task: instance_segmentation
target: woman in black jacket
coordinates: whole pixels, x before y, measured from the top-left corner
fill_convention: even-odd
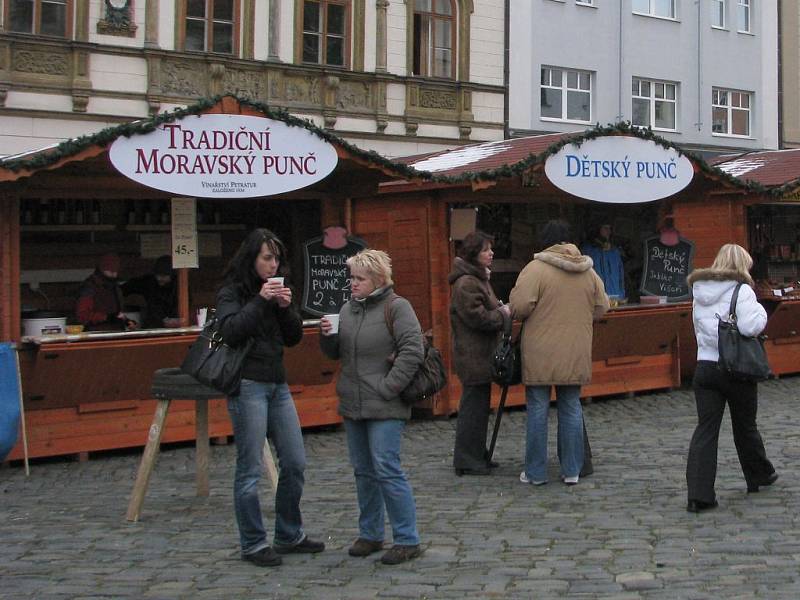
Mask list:
[[[292,291],[276,278],[286,254],[283,243],[268,229],[258,228],[248,235],[227,268],[223,284],[217,296],[216,315],[220,321],[222,338],[231,346],[238,346],[253,338],[254,342],[243,364],[241,385],[238,394],[228,397],[228,410],[232,421],[237,453],[234,486],[234,504],[241,545],[242,558],[259,566],[275,566],[282,562],[280,554],[322,552],[324,543],[308,539],[303,529],[299,505],[303,489],[306,460],[299,420],[288,386],[283,361],[283,347],[296,345],[302,338],[302,319],[292,303]],[[266,437],[270,438],[275,446],[279,461],[279,476],[275,501],[275,529],[273,546],[269,543],[262,519],[258,488],[261,477],[263,449]]]

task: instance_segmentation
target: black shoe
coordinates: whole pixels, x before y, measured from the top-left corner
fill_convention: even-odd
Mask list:
[[[487,462],[487,464],[488,468],[493,469],[493,468],[497,468],[499,467],[499,463],[495,461],[491,460]]]
[[[457,476],[469,475],[476,476],[483,476],[490,475],[491,471],[488,466],[481,468],[455,468],[455,472]]]
[[[718,507],[718,503],[715,499],[713,502],[706,502],[698,500],[689,500],[687,504],[687,511],[690,512],[697,513],[708,510]]]
[[[303,554],[310,554],[322,552],[325,548],[325,544],[322,542],[311,540],[306,536],[298,543],[294,545],[275,545],[275,551],[279,554],[288,554],[292,553]]]
[[[395,544],[381,557],[380,562],[387,565],[394,565],[402,563],[422,555],[422,551],[419,545],[405,545]]]
[[[766,487],[771,485],[777,481],[778,477],[777,472],[774,472],[765,479],[756,483],[748,483],[747,488],[747,493],[755,493],[759,492],[759,487]]]
[[[258,566],[265,567],[277,566],[282,564],[282,559],[272,547],[268,546],[254,553],[242,555],[242,559],[253,563]]]

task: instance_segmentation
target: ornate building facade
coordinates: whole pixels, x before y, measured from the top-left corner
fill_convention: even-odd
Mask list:
[[[258,101],[308,119],[360,147],[391,156],[407,155],[478,141],[504,138],[504,0],[0,0],[0,155],[12,155],[224,93]]]

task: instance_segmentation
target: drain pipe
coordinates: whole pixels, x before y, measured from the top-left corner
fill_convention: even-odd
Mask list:
[[[623,73],[623,2],[619,1],[619,19],[618,42],[618,112],[616,120],[619,124],[623,119],[623,96],[624,92]]]
[[[697,96],[697,121],[695,125],[698,131],[702,131],[703,125],[702,113],[703,109],[702,100],[702,48],[701,44],[702,28],[701,24],[702,4],[699,0],[696,0],[697,10]]]
[[[784,125],[783,121],[784,107],[783,70],[782,25],[782,0],[778,0],[777,9],[778,13],[777,28],[778,48],[777,46],[778,56],[778,63],[777,68],[778,72],[777,83],[778,87],[777,91],[778,101],[778,149],[784,149]]]
[[[510,60],[510,0],[504,0],[504,56],[503,79],[504,96],[503,99],[503,117],[504,139],[510,139],[509,122],[510,117],[509,98]]]

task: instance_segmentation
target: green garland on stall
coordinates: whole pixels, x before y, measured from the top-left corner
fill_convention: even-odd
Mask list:
[[[516,163],[482,171],[467,171],[457,176],[437,175],[427,171],[421,171],[402,163],[394,162],[373,151],[366,151],[319,127],[309,120],[296,117],[284,109],[276,109],[260,102],[226,94],[199,100],[192,105],[156,115],[151,118],[109,127],[96,133],[64,141],[51,150],[36,155],[29,159],[23,158],[0,162],[2,166],[14,172],[44,168],[94,145],[106,146],[121,136],[127,137],[152,132],[163,124],[201,113],[216,105],[225,96],[231,96],[243,105],[249,106],[272,119],[279,120],[290,126],[304,128],[321,138],[342,147],[352,154],[377,165],[384,167],[410,179],[423,179],[435,182],[449,184],[494,180],[519,176],[538,164],[544,164],[549,157],[555,154],[568,144],[579,146],[586,141],[606,136],[624,134],[653,142],[667,149],[673,149],[693,161],[703,172],[749,192],[779,196],[800,186],[800,177],[777,188],[768,188],[759,183],[740,179],[706,163],[702,157],[684,150],[656,134],[649,128],[635,127],[628,121],[602,126],[598,123],[590,130],[571,136],[567,136],[538,154],[531,154]]]
[[[479,181],[489,181],[521,175],[538,164],[544,164],[549,157],[557,153],[567,144],[581,145],[586,141],[606,136],[623,134],[651,141],[667,149],[673,149],[695,162],[704,173],[718,178],[736,187],[752,192],[765,194],[774,192],[759,183],[739,179],[713,166],[707,164],[701,156],[682,149],[668,140],[657,135],[649,128],[635,127],[628,121],[602,126],[598,123],[591,129],[562,139],[552,144],[540,154],[530,154],[525,158],[511,165],[507,164],[497,168],[483,171],[467,171],[456,176],[433,176],[434,181],[454,184]]]
[[[203,98],[190,106],[159,114],[149,119],[136,121],[106,128],[96,133],[82,136],[62,142],[50,151],[43,152],[30,158],[22,158],[0,162],[0,166],[16,172],[23,170],[35,170],[49,166],[94,145],[105,147],[120,137],[129,137],[154,131],[163,124],[201,113],[216,105],[225,96],[232,96],[242,105],[249,106],[262,113],[269,118],[281,121],[292,127],[302,127],[329,142],[340,146],[352,154],[379,166],[385,167],[405,177],[431,179],[431,174],[416,170],[404,164],[393,162],[374,151],[366,151],[318,127],[310,121],[296,117],[283,109],[275,109],[259,102],[226,94],[210,98]]]

